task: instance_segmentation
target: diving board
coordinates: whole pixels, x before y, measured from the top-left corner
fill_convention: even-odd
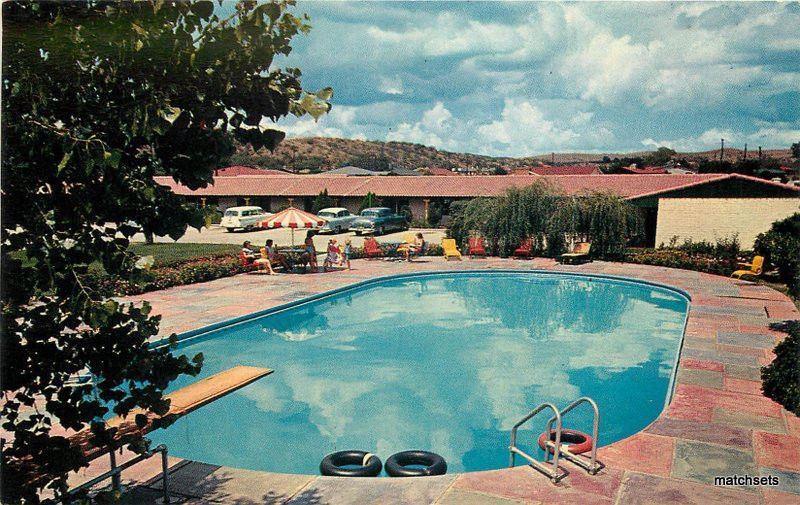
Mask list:
[[[272,369],[239,365],[202,379],[164,396],[170,401],[169,411],[162,417],[171,416],[181,417],[201,407],[272,373]],[[153,422],[163,416],[140,409],[134,409],[125,417],[117,416],[108,420],[106,425],[110,428],[118,428],[114,440],[133,435],[144,435],[153,430]],[[86,457],[92,459],[108,451],[109,447],[96,447],[91,444],[92,433],[88,428],[70,437],[71,444],[82,448]],[[142,427],[136,426],[135,417],[140,414],[147,416],[147,423]]]

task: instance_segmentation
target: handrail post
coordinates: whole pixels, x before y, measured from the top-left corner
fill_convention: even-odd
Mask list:
[[[163,503],[167,504],[171,503],[169,491],[168,462],[168,451],[167,446],[162,444],[157,449],[161,449],[162,459],[162,471],[163,475],[162,479],[163,497]]]
[[[111,477],[112,483],[112,489],[115,491],[120,492],[122,491],[121,472],[122,471],[113,473]],[[110,460],[110,470],[113,472],[117,467],[116,460],[115,449],[109,450]]]

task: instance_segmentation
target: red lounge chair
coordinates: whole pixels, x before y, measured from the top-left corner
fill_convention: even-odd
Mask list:
[[[485,249],[483,237],[471,237],[468,241],[468,254],[470,257],[479,256],[487,256],[487,253]]]
[[[520,246],[513,252],[513,257],[526,258],[530,258],[532,254],[532,250],[533,246],[532,239],[528,238],[522,242]]]
[[[374,238],[370,237],[365,240],[364,245],[364,253],[367,258],[374,258],[383,256],[383,252],[378,243]]]
[[[244,251],[240,251],[239,256],[240,261],[243,267],[250,268],[254,268],[255,264],[253,263],[253,259],[245,255]]]

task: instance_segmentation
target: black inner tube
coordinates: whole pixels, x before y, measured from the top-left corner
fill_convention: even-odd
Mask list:
[[[363,451],[340,451],[326,456],[320,464],[320,473],[325,476],[358,477],[373,477],[379,475],[383,467],[381,460],[375,455]],[[365,463],[364,458],[369,454],[369,457]],[[356,468],[343,468],[346,466],[353,466]]]
[[[386,473],[393,477],[406,477],[423,476],[444,475],[447,470],[447,465],[444,458],[435,453],[424,451],[405,451],[393,455],[388,458],[385,465]],[[419,465],[424,468],[409,468],[413,465]]]

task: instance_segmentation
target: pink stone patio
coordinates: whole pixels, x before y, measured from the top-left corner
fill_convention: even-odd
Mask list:
[[[566,462],[570,475],[556,486],[529,467],[415,479],[341,479],[312,476],[271,474],[216,466],[211,462],[172,461],[171,476],[173,494],[194,503],[380,503],[501,504],[524,503],[800,503],[800,420],[759,393],[759,367],[773,359],[771,349],[784,335],[768,328],[769,323],[799,317],[797,309],[788,298],[764,286],[696,272],[600,261],[577,266],[561,266],[548,259],[516,260],[496,258],[447,262],[440,258],[427,258],[411,263],[360,260],[353,262],[354,270],[302,275],[244,275],[132,297],[126,301],[148,301],[162,317],[162,335],[186,331],[378,276],[417,271],[495,269],[542,269],[618,275],[671,285],[691,293],[692,299],[673,401],[656,421],[638,434],[601,449],[598,456],[608,467],[595,477]],[[158,461],[153,460],[123,474],[131,487],[130,503],[151,503],[159,497]],[[771,474],[780,478],[780,485],[773,488],[728,488],[711,486],[714,475]],[[75,481],[97,473],[101,467],[96,463]]]

